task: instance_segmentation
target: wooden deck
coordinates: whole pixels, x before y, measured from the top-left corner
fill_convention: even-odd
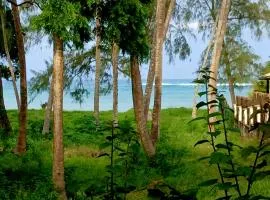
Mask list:
[[[257,131],[249,132],[249,130],[255,125],[253,124],[259,123],[259,124],[263,123],[267,123],[269,120],[269,112],[265,113],[257,112],[263,109],[265,105],[270,104],[270,94],[258,92],[255,92],[252,97],[248,97],[236,96],[236,103],[234,106],[234,116],[240,129],[241,129],[241,134],[242,136],[251,135],[257,135]]]

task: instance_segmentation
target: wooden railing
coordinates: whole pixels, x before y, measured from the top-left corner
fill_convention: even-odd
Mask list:
[[[270,104],[270,95],[266,93],[256,92],[255,91],[252,97],[248,97],[236,96],[236,103],[234,106],[234,115],[237,122],[242,131],[242,135],[246,135],[246,134],[251,127],[256,123],[264,123],[269,121],[269,112],[267,113],[262,113],[257,111],[262,109],[266,104]],[[258,113],[256,114],[253,113]]]

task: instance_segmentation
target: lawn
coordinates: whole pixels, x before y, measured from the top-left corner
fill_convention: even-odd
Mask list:
[[[127,194],[127,199],[135,200],[136,199],[158,199],[160,198],[149,197],[147,189],[154,187],[160,183],[165,183],[180,192],[185,193],[189,191],[198,191],[196,197],[201,200],[208,200],[215,199],[222,196],[223,192],[214,187],[198,187],[201,182],[218,177],[216,166],[211,164],[206,160],[199,161],[199,159],[208,155],[212,150],[210,146],[206,144],[193,147],[197,141],[207,138],[207,126],[201,122],[188,123],[191,119],[191,109],[181,108],[175,108],[162,110],[161,119],[161,132],[159,141],[157,147],[157,155],[154,165],[149,163],[141,149],[136,152],[136,162],[132,163],[126,180],[129,185],[136,186],[131,193]],[[101,155],[108,153],[110,148],[101,148],[102,144],[107,141],[104,139],[112,133],[106,128],[112,118],[112,112],[102,112],[100,117],[102,120],[100,130],[96,131],[93,118],[93,113],[89,112],[64,112],[64,130],[65,164],[66,189],[69,197],[73,199],[91,199],[91,195],[95,199],[99,199],[106,190],[108,183],[108,178],[109,174],[106,166],[110,164],[110,158]],[[52,135],[44,136],[41,135],[44,112],[40,110],[29,110],[28,133],[28,150],[25,156],[19,157],[13,154],[12,151],[16,144],[16,135],[18,131],[18,120],[16,111],[9,111],[8,113],[11,120],[14,134],[9,138],[3,138],[0,143],[1,152],[0,157],[0,199],[16,199],[20,200],[43,199],[55,199],[51,179],[52,157]],[[251,193],[270,196],[270,178],[266,178],[255,183]],[[229,132],[230,140],[242,146],[255,145],[259,142],[257,138],[241,138],[237,132]],[[119,122],[131,122],[131,127],[135,128],[134,119],[132,110],[119,114]],[[240,155],[239,151],[236,147],[233,156],[237,162],[248,166],[252,164],[254,156],[245,159]],[[115,182],[120,185],[124,183],[121,173],[115,175]],[[245,180],[241,179],[241,190],[244,192],[247,186]],[[220,135],[218,141],[224,139]],[[119,159],[116,155],[115,159]]]

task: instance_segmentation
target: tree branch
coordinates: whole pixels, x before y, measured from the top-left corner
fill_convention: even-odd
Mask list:
[[[19,4],[17,4],[12,0],[8,0],[6,1],[14,5],[15,6],[19,7],[20,6],[24,5],[25,4],[29,4],[33,5],[35,3],[31,0],[25,1]]]
[[[41,10],[42,10],[39,4],[33,0],[28,0],[23,2],[19,4],[15,3],[14,0],[7,0],[7,2],[8,2],[17,7],[18,7],[22,6],[26,4],[35,5]]]

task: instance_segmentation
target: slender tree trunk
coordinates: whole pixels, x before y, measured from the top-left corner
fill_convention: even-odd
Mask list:
[[[216,32],[214,46],[212,57],[212,60],[210,70],[211,71],[210,76],[211,77],[209,81],[209,101],[217,100],[216,99],[216,93],[215,89],[217,88],[217,78],[221,55],[223,47],[224,38],[227,28],[228,16],[229,14],[231,1],[229,0],[223,0],[219,14],[217,30]],[[211,105],[209,105],[210,109],[210,113],[211,113],[215,112],[215,107],[211,107]],[[215,119],[210,119],[213,120]]]
[[[232,78],[227,75],[228,77],[229,86],[229,90],[231,98],[232,106],[233,108],[233,106],[236,102],[235,92],[234,87],[234,82],[233,78]]]
[[[54,35],[54,58],[53,75],[54,79],[53,83],[53,94],[54,116],[54,123],[53,130],[54,134],[53,147],[53,181],[55,189],[59,195],[59,199],[63,200],[67,199],[65,190],[64,169],[64,158],[63,135],[63,81],[64,65],[63,42],[58,36]]]
[[[231,68],[230,64],[229,55],[226,47],[225,40],[223,44],[224,52],[225,68],[225,72],[227,80],[228,80],[229,85],[229,89],[231,100],[232,106],[233,108],[233,104],[234,106],[236,100],[235,99],[234,82],[234,80],[231,73]]]
[[[153,85],[155,77],[155,63],[154,61],[156,53],[155,50],[155,41],[156,43],[155,39],[152,43],[151,55],[150,64],[149,66],[147,80],[145,88],[144,101],[144,112],[145,120],[148,120],[148,115],[150,104],[153,87]],[[156,31],[154,31],[154,39],[156,35]]]
[[[15,28],[17,45],[18,47],[18,55],[20,67],[20,90],[21,102],[19,116],[19,133],[17,145],[15,152],[19,154],[24,153],[26,150],[26,144],[27,124],[27,87],[26,66],[25,55],[24,42],[23,33],[22,31],[19,12],[18,7],[12,4],[12,11]],[[13,0],[15,1],[13,2],[17,4],[17,0]]]
[[[95,84],[94,101],[94,114],[97,127],[99,124],[99,105],[100,87],[100,81],[101,63],[101,57],[100,44],[101,40],[100,33],[100,19],[98,15],[97,14],[96,21],[96,63],[95,80]]]
[[[51,84],[49,94],[47,105],[45,113],[45,115],[43,127],[42,133],[43,135],[47,135],[49,133],[50,127],[51,116],[52,112],[53,100],[53,88],[54,82],[53,84],[53,79],[52,77]]]
[[[118,64],[119,48],[116,43],[114,43],[112,49],[112,57],[113,75],[113,120],[114,126],[118,126]]]
[[[144,116],[143,95],[141,76],[139,66],[138,57],[131,55],[131,70],[132,88],[133,100],[134,110],[136,121],[138,132],[145,152],[146,152],[147,156],[151,158],[155,156],[155,149],[150,136],[148,133],[146,125],[146,121]]]
[[[0,71],[0,130],[2,129],[4,131],[4,135],[6,136],[10,135],[12,130],[8,116],[6,110],[4,102],[3,92],[3,88],[2,77],[1,68]]]
[[[157,1],[156,20],[156,30],[157,30],[156,34],[155,59],[155,88],[154,105],[152,119],[152,136],[153,144],[155,144],[157,140],[159,135],[160,125],[161,99],[162,93],[162,57],[164,37],[164,29],[163,31],[164,25],[163,26],[164,21],[165,9],[165,4],[164,0],[159,0]]]
[[[154,62],[156,55],[155,49],[156,43],[156,28],[155,26],[154,30],[152,46],[151,56],[149,68],[145,90],[144,101],[144,105],[145,119],[147,120],[148,113],[149,111],[151,96],[153,88],[153,85],[155,77],[155,65],[156,63]],[[163,38],[163,42],[165,41],[169,26],[172,16],[175,7],[176,1],[177,0],[169,0],[169,3],[165,19],[164,20]]]
[[[206,68],[207,63],[209,55],[213,46],[215,39],[216,32],[218,21],[218,17],[213,17],[213,20],[215,20],[215,24],[213,25],[211,37],[209,42],[205,53],[204,58],[202,65],[199,70],[202,69]],[[196,104],[197,106],[197,101],[199,90],[199,84],[196,84],[194,91],[193,107],[192,112],[192,117],[193,119],[196,118],[197,114],[197,109]],[[199,74],[198,79],[201,79],[201,74]]]
[[[4,48],[5,50],[6,56],[8,63],[9,70],[11,74],[11,77],[14,91],[16,99],[18,110],[19,112],[20,108],[20,99],[19,94],[16,83],[16,78],[14,73],[12,61],[10,56],[9,51],[7,37],[5,25],[6,23],[5,21],[4,10],[1,9],[1,17],[2,31],[4,44]]]

